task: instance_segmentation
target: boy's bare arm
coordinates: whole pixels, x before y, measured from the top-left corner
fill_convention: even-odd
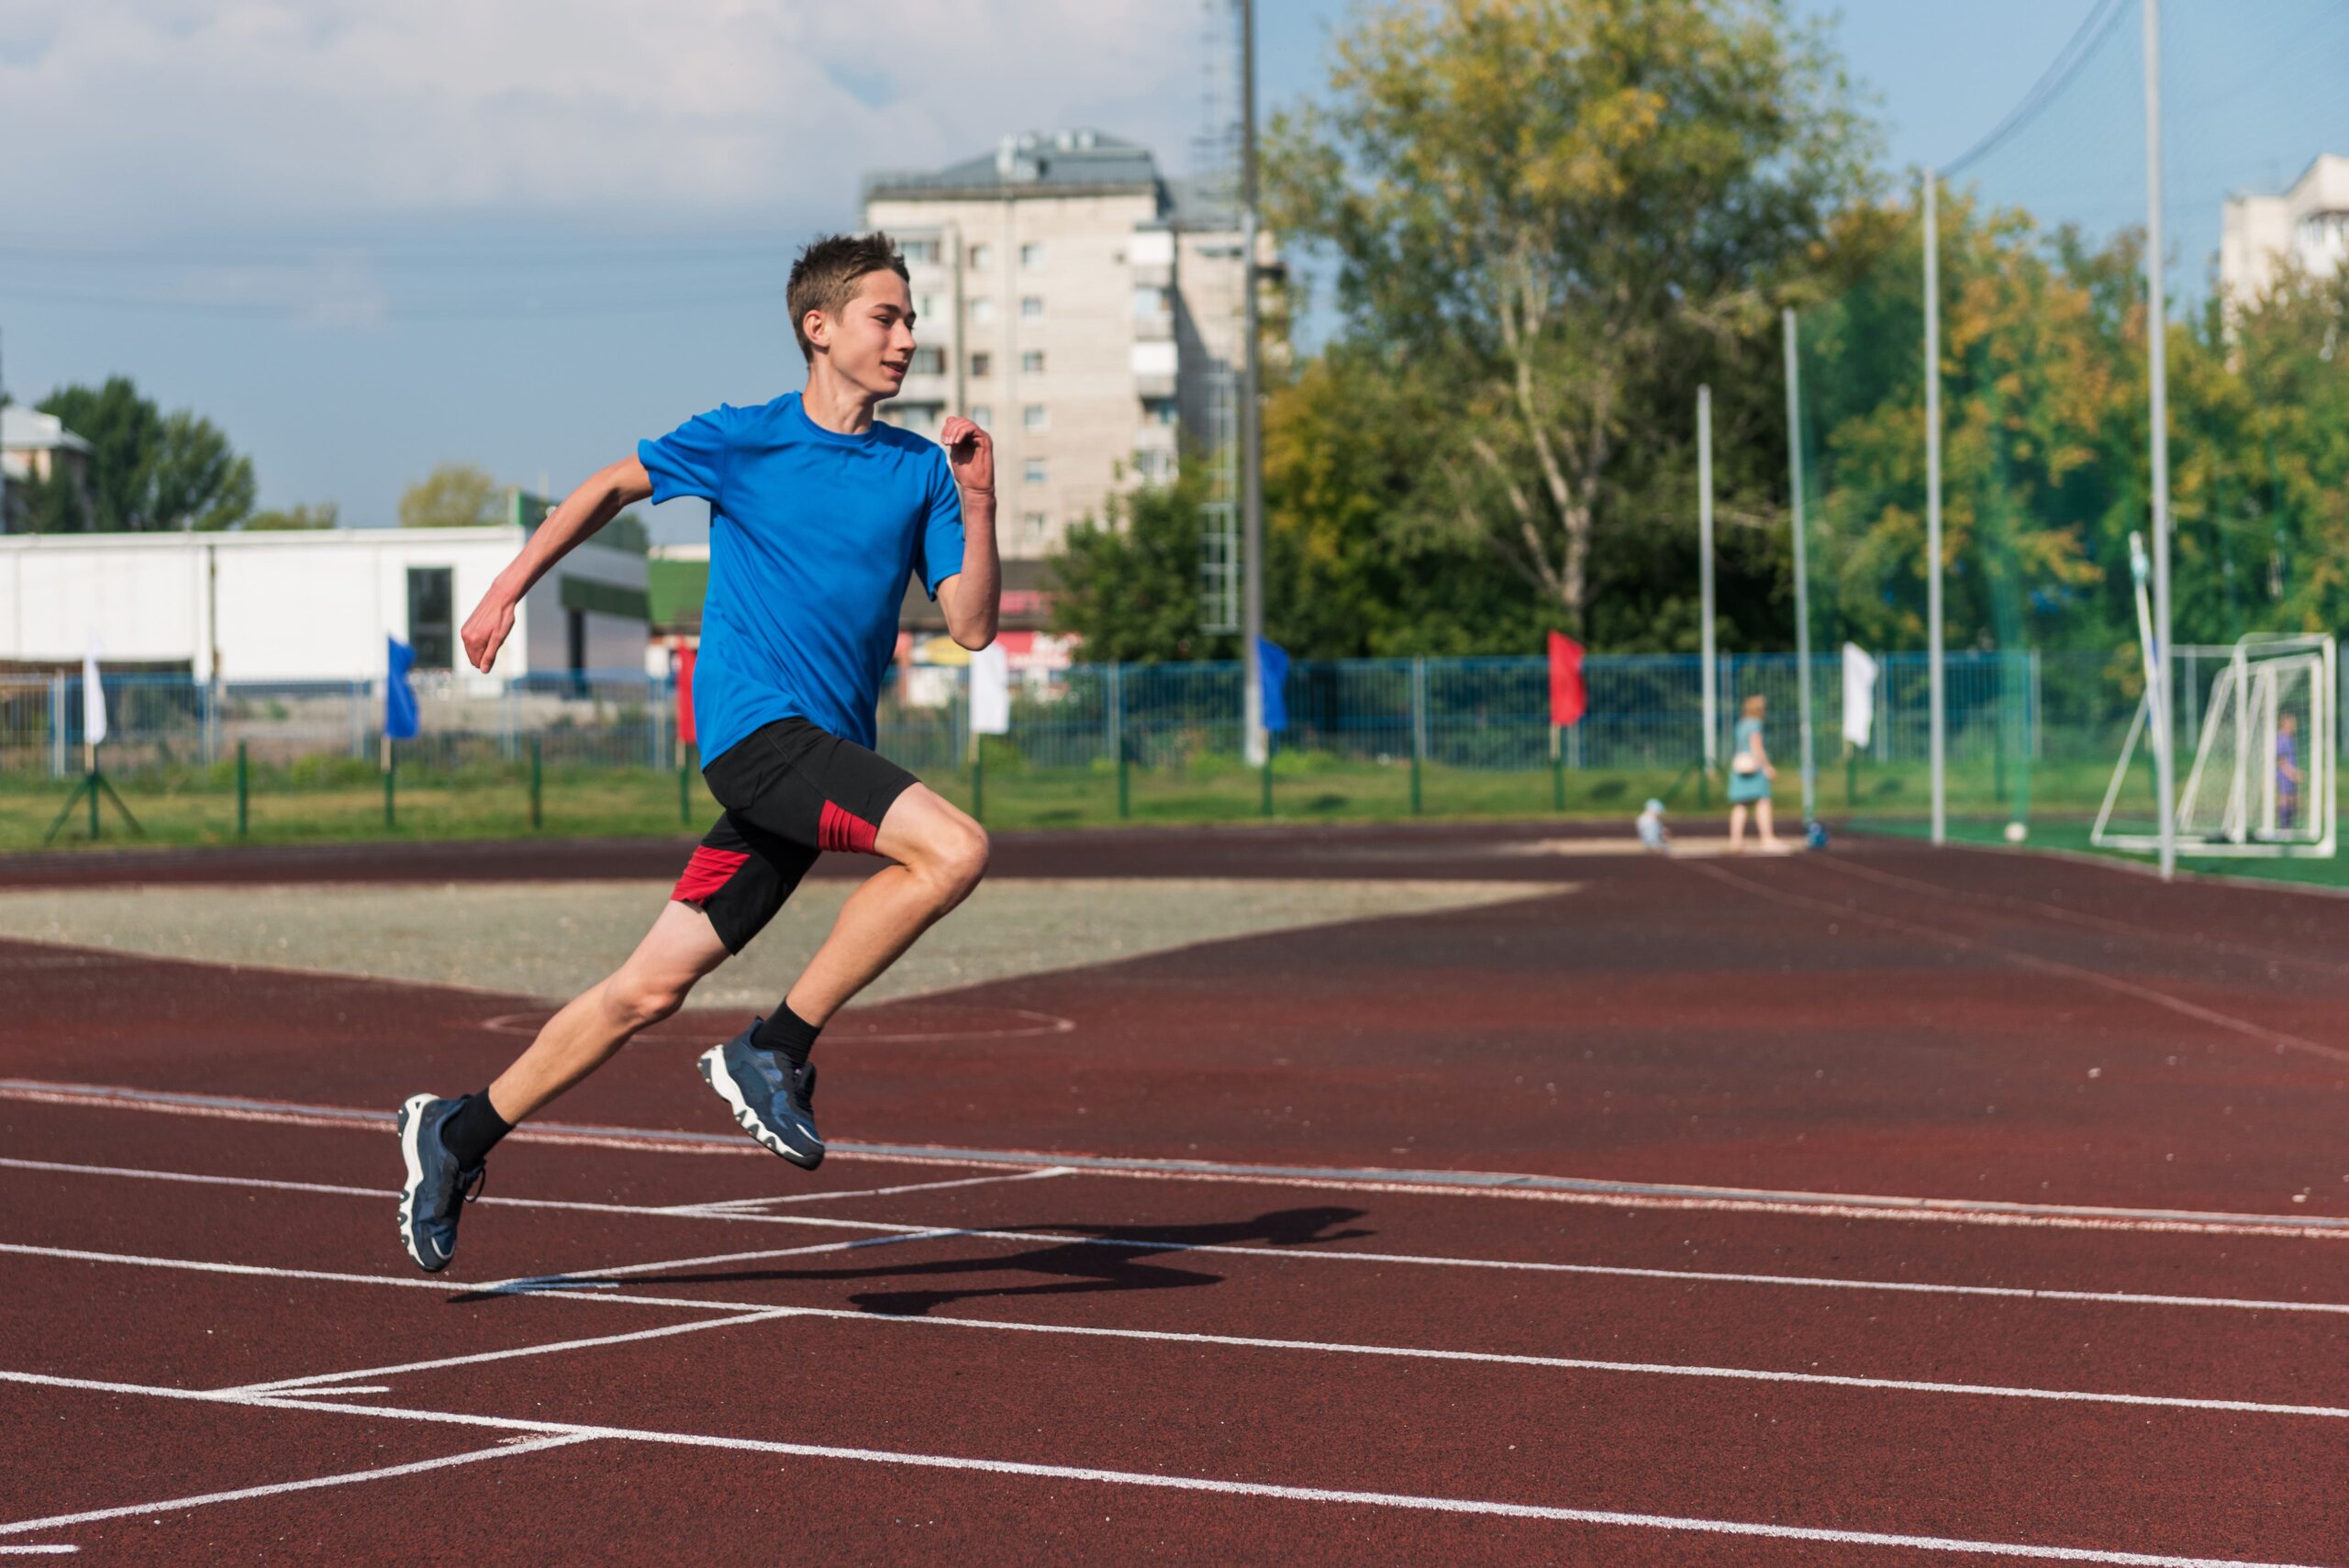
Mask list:
[[[952,637],[961,646],[976,651],[994,641],[998,624],[1000,570],[996,542],[994,457],[990,436],[974,423],[959,416],[948,419],[941,433],[961,495],[965,534],[963,569],[940,584],[938,595]]]
[[[462,628],[462,639],[469,661],[478,670],[487,673],[514,626],[516,607],[523,596],[558,560],[629,506],[651,495],[651,482],[640,462],[633,456],[605,467],[575,489],[550,513],[512,563],[501,572]]]

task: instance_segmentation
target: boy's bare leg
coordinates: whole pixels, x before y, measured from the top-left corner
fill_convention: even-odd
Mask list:
[[[490,1085],[491,1106],[508,1123],[519,1123],[596,1070],[635,1034],[675,1013],[694,985],[729,956],[705,913],[694,906],[671,901],[635,951],[618,971],[564,1006],[542,1028],[533,1043]]]
[[[844,904],[831,931],[785,998],[790,1010],[811,1025],[820,1027],[842,1006],[896,960],[926,929],[962,902],[985,873],[988,851],[987,834],[975,821],[927,787],[917,784],[902,793],[885,814],[874,841],[875,852],[894,862],[865,881]]]

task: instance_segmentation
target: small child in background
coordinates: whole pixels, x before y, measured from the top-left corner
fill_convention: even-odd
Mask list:
[[[1664,805],[1659,799],[1650,798],[1645,803],[1642,810],[1636,821],[1636,829],[1640,841],[1650,853],[1669,853],[1670,835],[1663,821]]]

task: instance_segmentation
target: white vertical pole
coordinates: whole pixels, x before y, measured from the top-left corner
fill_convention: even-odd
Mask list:
[[[1262,395],[1257,258],[1258,230],[1258,168],[1255,114],[1255,46],[1252,0],[1240,0],[1241,33],[1242,293],[1243,368],[1239,424],[1241,446],[1242,578],[1243,754],[1250,766],[1263,766],[1268,756],[1268,739],[1264,721],[1262,678],[1258,644],[1264,634],[1264,536],[1262,501],[1260,401]]]
[[[2163,722],[2155,736],[2154,755],[2159,825],[2159,866],[2164,880],[2174,878],[2176,854],[2172,684],[2171,543],[2166,427],[2165,332],[2165,265],[2164,239],[2159,0],[2143,0],[2143,28],[2147,164],[2146,271],[2154,640],[2157,656],[2154,673],[2162,693],[2157,710]]]
[[[1698,394],[1698,437],[1699,499],[1700,641],[1702,670],[1701,701],[1703,730],[1701,759],[1709,773],[1718,762],[1719,685],[1715,641],[1715,599],[1710,397],[1709,385],[1700,385]]]
[[[1816,818],[1816,789],[1808,593],[1805,499],[1798,357],[1798,326],[1795,312],[1789,307],[1782,312],[1789,453],[1793,562],[1797,623],[1796,639],[1798,663],[1798,718],[1803,816],[1806,826]]]
[[[1931,841],[1938,846],[1946,842],[1946,730],[1943,608],[1943,595],[1942,434],[1940,355],[1940,305],[1937,216],[1938,179],[1936,172],[1927,170],[1920,199],[1923,209],[1925,383],[1926,398],[1929,711],[1929,762],[1931,795]]]

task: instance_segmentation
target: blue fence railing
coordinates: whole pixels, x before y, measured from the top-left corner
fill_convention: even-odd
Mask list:
[[[1551,765],[1547,665],[1539,658],[1297,661],[1284,689],[1290,720],[1279,748],[1349,761],[1419,761],[1461,769],[1527,770]],[[105,675],[109,767],[117,772],[219,762],[243,744],[258,763],[373,758],[383,728],[382,685],[367,682],[199,683],[182,673]],[[1091,665],[1015,673],[1008,749],[1030,766],[1070,768],[1113,766],[1119,753],[1145,769],[1237,758],[1241,747],[1241,666],[1229,663]],[[417,683],[422,734],[401,755],[425,766],[516,762],[535,740],[545,762],[592,767],[674,767],[676,694],[668,679],[618,672],[495,683],[446,674]],[[2128,663],[2098,656],[1975,652],[1951,655],[1945,667],[1950,757],[1958,763],[1996,755],[2110,756],[2132,714],[2135,694],[2121,689]],[[1693,656],[1595,656],[1585,662],[1587,715],[1558,739],[1564,765],[1578,769],[1681,769],[1703,752],[1702,662]],[[1797,755],[1798,692],[1809,680],[1820,762],[1841,756],[1843,684],[1835,656],[1723,655],[1718,665],[1717,755],[1726,756],[1742,698],[1767,697],[1766,741],[1782,763]],[[880,748],[918,772],[953,766],[969,754],[967,671],[954,668],[893,668],[879,709]],[[64,775],[80,768],[83,709],[79,674],[0,675],[0,773]],[[1882,655],[1867,754],[1880,762],[1921,762],[1929,748],[1928,673],[1923,654]]]

